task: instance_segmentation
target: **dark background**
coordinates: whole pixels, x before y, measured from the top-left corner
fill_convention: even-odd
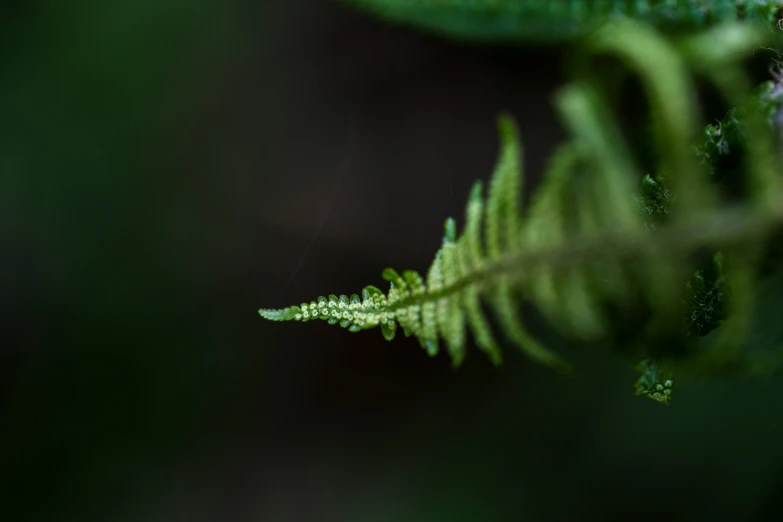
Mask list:
[[[445,355],[430,359],[411,338],[385,342],[379,332],[352,333],[318,322],[304,325],[264,322],[256,309],[285,306],[330,293],[353,293],[370,283],[386,288],[379,275],[385,266],[426,270],[440,241],[444,217],[461,217],[471,182],[489,178],[497,151],[495,115],[509,110],[520,123],[529,185],[534,183],[562,134],[549,100],[563,81],[563,49],[477,49],[390,27],[323,0],[262,2],[235,0],[15,1],[0,3],[0,299],[2,318],[0,516],[3,520],[210,521],[474,521],[779,520],[783,507],[781,382],[679,379],[670,408],[632,395],[635,372],[625,363],[599,354],[568,353],[580,371],[571,379],[542,368],[509,347],[498,370],[475,348],[456,372]]]

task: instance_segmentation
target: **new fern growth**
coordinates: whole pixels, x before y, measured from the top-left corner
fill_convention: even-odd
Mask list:
[[[405,270],[400,274],[388,267],[381,276],[391,285],[387,295],[374,286],[364,287],[361,295],[320,297],[316,300],[280,310],[260,310],[260,315],[266,319],[304,321],[320,319],[355,332],[380,326],[386,340],[394,339],[399,324],[406,336],[415,336],[427,353],[433,356],[439,352],[439,339],[443,339],[455,366],[459,366],[464,359],[466,346],[465,325],[469,328],[477,344],[495,364],[501,364],[501,353],[481,306],[481,293],[496,313],[504,333],[532,358],[545,364],[566,367],[561,358],[535,341],[527,332],[518,315],[514,289],[509,276],[490,267],[503,263],[506,257],[518,248],[519,220],[518,199],[521,187],[521,149],[515,124],[509,116],[502,116],[499,122],[502,144],[500,157],[493,176],[486,205],[482,193],[482,182],[476,182],[468,200],[465,229],[461,235],[457,234],[455,221],[450,218],[445,221],[443,241],[424,279],[417,271]]]
[[[673,393],[673,371],[697,374],[734,372],[767,373],[783,365],[783,335],[763,337],[772,348],[748,349],[758,324],[759,299],[773,300],[780,277],[765,278],[769,268],[783,274],[779,257],[766,255],[783,228],[783,182],[779,130],[782,97],[779,77],[753,92],[740,60],[770,40],[769,24],[778,14],[779,2],[623,1],[603,2],[547,2],[500,0],[465,2],[453,0],[365,0],[360,3],[395,14],[425,13],[452,33],[456,27],[496,37],[498,28],[520,37],[530,36],[525,16],[550,16],[573,22],[591,21],[589,37],[583,47],[583,64],[598,56],[614,55],[639,77],[650,104],[658,166],[651,174],[641,172],[611,112],[606,95],[593,77],[579,79],[559,92],[555,103],[572,138],[555,152],[528,209],[519,208],[523,177],[521,139],[511,115],[499,117],[500,152],[485,199],[480,180],[470,190],[462,233],[450,217],[445,223],[442,243],[427,272],[383,270],[389,292],[367,285],[359,295],[331,295],[287,308],[259,310],[261,317],[275,321],[325,320],[354,332],[379,327],[386,340],[394,339],[398,330],[415,338],[430,355],[438,354],[442,342],[456,367],[464,361],[470,337],[495,365],[502,364],[501,339],[512,342],[534,361],[563,370],[571,369],[563,357],[537,340],[526,328],[519,306],[523,300],[535,307],[549,327],[573,344],[610,345],[639,361],[636,393],[668,405]],[[724,119],[699,131],[695,78],[708,80],[733,108]],[[653,27],[664,18],[676,22],[697,20],[716,27],[672,40]],[[738,171],[743,198],[727,198],[722,179]],[[636,335],[618,340],[613,332],[628,321]],[[495,316],[502,338],[490,326],[485,309]],[[641,14],[657,23],[651,25],[626,19]],[[478,22],[472,26],[462,17],[475,12]],[[738,23],[738,18],[762,20],[764,24]],[[453,17],[434,13],[451,9]]]

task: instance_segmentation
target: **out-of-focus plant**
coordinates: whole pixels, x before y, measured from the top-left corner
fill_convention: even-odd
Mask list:
[[[533,360],[563,370],[571,369],[564,357],[537,339],[525,326],[519,303],[533,304],[551,329],[572,345],[608,346],[640,363],[636,392],[668,405],[673,391],[673,371],[694,375],[773,373],[783,362],[783,331],[774,317],[782,312],[781,259],[773,252],[783,226],[783,179],[778,151],[782,90],[777,77],[754,89],[742,61],[758,49],[775,47],[778,2],[577,2],[402,0],[357,0],[352,2],[387,18],[456,37],[478,40],[545,40],[545,35],[580,42],[573,50],[583,71],[602,58],[614,58],[640,80],[649,109],[650,141],[645,145],[658,161],[652,173],[642,172],[612,110],[613,81],[584,72],[556,95],[556,106],[572,138],[556,151],[528,209],[520,209],[523,157],[516,125],[508,114],[499,119],[501,150],[485,201],[481,181],[470,191],[462,233],[451,218],[446,220],[442,244],[427,272],[383,270],[389,292],[367,285],[360,295],[332,295],[283,309],[261,309],[260,316],[277,321],[322,319],[355,332],[376,327],[391,341],[400,327],[406,336],[414,336],[430,355],[437,355],[441,338],[456,367],[466,357],[466,331],[496,365],[502,362],[500,347],[481,302],[496,317],[500,332]],[[733,109],[719,122],[700,129],[697,81],[709,82]]]

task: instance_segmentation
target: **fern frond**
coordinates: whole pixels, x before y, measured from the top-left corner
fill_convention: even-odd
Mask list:
[[[753,329],[758,297],[771,294],[762,279],[761,260],[771,239],[783,231],[783,175],[770,124],[772,114],[779,115],[781,99],[768,84],[754,103],[746,105],[752,91],[738,61],[764,40],[759,31],[738,24],[723,26],[674,44],[646,25],[620,20],[597,29],[586,48],[590,57],[607,54],[619,58],[641,79],[655,118],[654,144],[662,159],[654,175],[643,176],[640,195],[633,197],[634,185],[640,174],[599,86],[585,80],[569,84],[556,96],[557,108],[573,139],[555,152],[528,209],[520,210],[519,197],[522,187],[522,151],[518,131],[510,115],[499,117],[500,150],[485,202],[480,181],[470,191],[462,235],[451,218],[445,221],[442,244],[424,278],[413,269],[399,273],[388,267],[381,275],[390,285],[387,295],[373,285],[365,287],[361,296],[333,295],[279,310],[261,309],[260,316],[275,321],[307,321],[318,318],[355,332],[380,326],[384,338],[391,341],[400,327],[406,336],[414,336],[429,355],[437,355],[442,340],[455,366],[460,366],[466,354],[467,332],[495,364],[502,362],[499,345],[484,313],[482,303],[493,313],[504,336],[534,360],[559,369],[570,368],[566,362],[527,331],[518,307],[523,299],[543,315],[545,323],[568,341],[611,344],[618,317],[641,317],[637,336],[622,349],[643,361],[637,392],[667,405],[671,395],[671,368],[710,372],[757,367],[756,357],[783,362],[782,358],[743,349]],[[710,176],[719,160],[712,151],[700,166],[692,146],[698,134],[695,86],[696,74],[707,77],[737,110],[724,127],[734,126],[741,141],[745,198],[727,204]],[[646,341],[691,341],[685,362],[677,349],[654,354]],[[665,216],[651,232],[648,219],[651,212]],[[700,266],[698,260],[705,252],[714,256],[708,267]]]
[[[715,254],[705,267],[696,271],[686,285],[684,300],[689,314],[686,318],[686,328],[688,333],[702,336],[707,334],[719,326],[722,320],[726,318],[727,303],[729,299],[725,282],[724,265],[723,255],[719,252]]]
[[[459,366],[464,359],[466,342],[466,325],[479,345],[496,365],[501,363],[501,353],[481,306],[481,294],[496,313],[503,332],[527,354],[541,363],[566,369],[567,365],[555,354],[542,346],[529,335],[519,317],[511,276],[501,271],[490,277],[488,267],[505,262],[519,246],[519,216],[518,199],[521,187],[521,147],[515,123],[509,116],[500,116],[501,151],[490,186],[486,207],[482,198],[482,186],[479,181],[473,186],[466,210],[466,229],[458,238],[455,221],[450,218],[446,220],[442,245],[427,273],[426,284],[419,273],[408,269],[401,275],[391,268],[384,269],[382,277],[390,283],[389,293],[385,295],[375,287],[365,287],[361,300],[357,295],[321,297],[314,301],[279,310],[259,309],[261,317],[275,321],[321,319],[348,329],[353,332],[380,326],[386,340],[393,340],[398,324],[407,336],[415,336],[427,353],[434,356],[439,352],[439,338],[444,340],[454,365]],[[482,220],[485,227],[486,255],[483,251],[481,232]]]
[[[637,226],[616,226],[598,235],[588,228],[576,233],[552,224],[542,227],[548,216],[561,214],[552,202],[563,199],[570,188],[564,178],[578,153],[564,148],[550,168],[545,186],[540,189],[523,228],[508,226],[503,216],[513,220],[517,208],[504,187],[519,187],[521,151],[514,125],[507,115],[500,119],[502,146],[486,208],[482,212],[481,183],[475,184],[468,202],[465,233],[458,238],[453,220],[447,219],[442,245],[428,271],[426,283],[417,272],[409,270],[400,274],[388,267],[381,276],[391,284],[387,295],[373,285],[365,287],[361,295],[320,297],[312,302],[279,310],[260,309],[260,316],[277,321],[322,319],[354,332],[380,326],[386,340],[392,340],[399,325],[407,336],[415,336],[430,355],[437,355],[439,338],[444,339],[456,367],[465,356],[465,324],[469,327],[478,344],[497,365],[501,355],[479,303],[482,295],[497,315],[503,332],[529,356],[545,364],[567,368],[562,359],[533,339],[522,325],[513,292],[521,291],[558,325],[578,338],[591,337],[585,332],[602,332],[608,321],[599,314],[596,300],[625,300],[632,282],[621,280],[621,273],[633,278],[628,266],[620,266],[618,256],[645,262],[632,269],[638,276],[655,269],[653,252],[667,252],[664,264],[703,247],[740,242],[749,232],[768,222],[783,223],[783,208],[772,214],[749,211],[722,212],[694,223],[687,222],[664,228],[645,240]],[[661,294],[659,288],[678,284],[670,271],[662,272],[671,282],[653,279],[642,288],[658,314],[669,315],[672,294]],[[589,259],[605,262],[604,267],[614,267],[615,281],[599,282],[589,267],[578,268]],[[581,212],[607,205],[605,199],[584,197]],[[483,213],[488,254],[482,255],[479,228]],[[589,99],[574,89],[570,109],[576,109],[576,103],[589,104]],[[605,220],[621,219],[635,222],[631,215],[607,212]],[[605,184],[623,184],[620,179],[604,178]],[[560,278],[564,268],[571,271],[571,277]]]

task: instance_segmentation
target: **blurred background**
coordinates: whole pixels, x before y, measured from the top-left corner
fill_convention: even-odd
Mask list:
[[[265,322],[256,315],[259,308],[287,306],[325,294],[358,292],[366,283],[386,287],[379,274],[387,266],[425,271],[440,243],[444,217],[461,218],[471,182],[490,177],[498,146],[494,117],[507,110],[519,119],[526,154],[527,190],[537,181],[547,156],[563,136],[549,100],[566,79],[563,49],[493,49],[458,45],[379,23],[326,0],[271,1],[229,0],[5,0],[0,6],[0,419],[0,519],[12,521],[472,521],[781,520],[783,508],[783,419],[778,411],[783,382],[741,380],[679,381],[670,408],[633,395],[634,370],[625,362],[597,354],[567,353],[579,370],[571,379],[536,365],[509,347],[499,370],[474,348],[456,372],[445,355],[430,359],[412,338],[386,343],[377,331],[352,334],[321,322],[304,325]]]

